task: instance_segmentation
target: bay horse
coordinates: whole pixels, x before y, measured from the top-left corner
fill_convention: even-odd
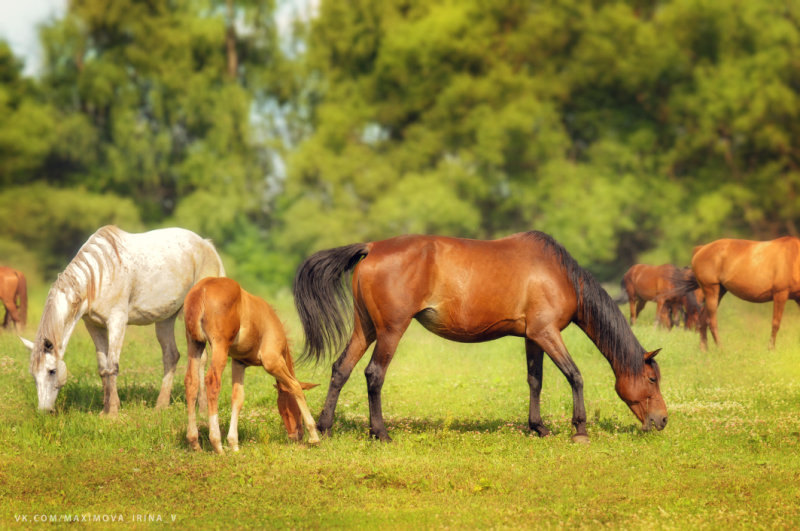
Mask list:
[[[683,314],[686,329],[695,326],[699,314],[700,308],[694,292],[675,294],[674,278],[681,274],[681,270],[673,264],[652,265],[646,264],[635,264],[626,271],[621,282],[621,288],[630,306],[630,325],[634,325],[638,316],[648,301],[656,301],[656,323],[668,329],[672,328],[677,321],[679,315]]]
[[[719,239],[695,248],[691,262],[692,275],[677,283],[677,291],[685,293],[700,287],[705,297],[700,323],[701,349],[707,350],[707,331],[709,326],[716,345],[720,345],[718,332],[717,311],[722,297],[728,292],[748,302],[764,302],[773,301],[772,327],[769,348],[773,350],[787,300],[792,299],[800,304],[800,239],[788,236],[769,241],[756,241],[737,239]]]
[[[643,430],[663,429],[667,421],[666,407],[659,389],[660,371],[654,357],[659,351],[647,352],[639,343],[615,303],[590,273],[580,267],[562,246],[543,232],[532,231],[490,241],[419,235],[407,235],[379,241],[349,245],[314,253],[297,269],[293,293],[306,338],[303,358],[320,360],[321,355],[341,347],[349,331],[345,321],[351,299],[343,280],[345,272],[353,270],[351,295],[354,302],[352,335],[339,358],[333,364],[330,386],[318,424],[319,431],[330,434],[339,393],[357,362],[373,342],[377,343],[365,371],[368,392],[371,436],[390,442],[382,414],[381,391],[385,375],[399,341],[412,319],[417,319],[428,330],[444,338],[462,342],[481,342],[509,335],[524,337],[530,393],[529,428],[542,437],[550,433],[541,420],[539,400],[542,382],[543,358],[545,351],[572,385],[574,441],[588,442],[582,376],[564,344],[560,331],[572,322],[581,328],[607,358],[616,376],[616,392],[642,423]]]
[[[174,335],[174,323],[182,307],[185,295],[198,280],[208,276],[224,276],[223,264],[212,243],[185,229],[168,228],[137,234],[128,233],[114,226],[104,226],[96,231],[81,248],[50,288],[34,341],[22,340],[31,352],[30,367],[37,389],[39,410],[52,411],[60,388],[65,384],[67,375],[64,357],[67,344],[78,321],[82,319],[95,345],[99,374],[103,383],[104,403],[103,414],[112,416],[118,414],[119,402],[116,382],[119,369],[119,362],[126,325],[144,325],[154,323],[157,337],[161,347],[164,373],[156,407],[163,408],[169,405],[173,379],[179,357]]]
[[[25,275],[21,271],[5,266],[0,266],[0,299],[6,311],[3,322],[3,328],[7,329],[13,326],[18,332],[26,326],[28,298],[27,295],[27,283]]]
[[[200,359],[207,342],[211,345],[211,363],[205,378],[208,399],[209,437],[213,448],[219,454],[223,454],[218,415],[218,400],[221,383],[221,376],[229,357],[232,358],[232,381],[233,385],[231,420],[227,439],[232,451],[238,451],[238,419],[244,400],[244,371],[246,367],[260,365],[276,379],[278,409],[290,438],[297,441],[302,440],[303,432],[301,417],[309,432],[309,443],[314,444],[320,442],[314,421],[301,389],[309,389],[317,385],[298,382],[295,376],[293,363],[283,325],[272,308],[266,301],[247,292],[234,280],[226,278],[206,278],[201,280],[187,293],[184,303],[188,363],[185,382],[188,417],[187,439],[194,450],[200,450],[195,410],[199,384]]]

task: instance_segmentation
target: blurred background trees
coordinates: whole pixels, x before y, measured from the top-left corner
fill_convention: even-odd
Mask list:
[[[62,269],[80,244],[101,224],[114,222],[129,230],[179,224],[213,239],[232,265],[231,274],[274,287],[290,285],[294,269],[305,256],[320,248],[414,232],[492,238],[535,228],[553,234],[584,265],[604,280],[616,279],[634,261],[687,263],[693,245],[728,235],[760,239],[798,233],[800,223],[800,3],[682,0],[661,1],[359,0],[348,2],[321,1],[314,16],[289,28],[278,28],[275,3],[256,0],[72,0],[64,17],[41,28],[46,63],[37,78],[23,77],[21,59],[0,44],[0,261],[34,263],[46,280]]]

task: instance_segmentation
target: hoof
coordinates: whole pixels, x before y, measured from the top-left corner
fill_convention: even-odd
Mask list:
[[[547,437],[551,434],[550,430],[543,425],[529,425],[531,432],[537,435],[542,438]]]
[[[588,435],[577,434],[572,436],[571,440],[575,443],[582,444],[589,444],[590,442]]]
[[[370,433],[371,437],[385,443],[389,443],[392,442],[392,438],[385,431],[377,433],[371,431]]]
[[[189,443],[190,446],[193,451],[198,452],[202,451],[202,450],[201,446],[197,440],[190,440]]]

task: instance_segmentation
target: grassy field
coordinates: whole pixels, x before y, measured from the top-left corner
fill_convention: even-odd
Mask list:
[[[247,370],[239,454],[213,455],[207,440],[207,424],[201,424],[204,453],[191,453],[185,441],[186,418],[181,371],[173,391],[174,404],[166,411],[154,411],[161,371],[160,353],[152,327],[129,327],[119,373],[122,412],[116,420],[101,418],[102,394],[89,335],[79,326],[66,352],[69,380],[59,396],[57,415],[36,414],[36,397],[25,348],[10,333],[0,338],[0,527],[35,524],[40,520],[85,520],[101,527],[114,521],[138,528],[148,522],[206,528],[260,527],[277,528],[585,527],[642,528],[800,528],[800,312],[788,308],[775,352],[766,350],[772,305],[751,305],[729,297],[722,304],[719,319],[725,349],[699,353],[697,335],[679,330],[669,333],[653,328],[653,310],[649,306],[634,331],[647,349],[661,347],[662,390],[671,417],[664,432],[642,433],[634,416],[615,394],[613,374],[605,359],[575,326],[565,330],[565,341],[583,374],[591,445],[571,444],[571,395],[568,384],[551,362],[546,360],[542,410],[553,436],[540,440],[526,431],[528,396],[522,339],[508,339],[477,345],[462,345],[441,340],[414,324],[402,341],[384,385],[384,412],[394,444],[382,444],[369,440],[364,357],[341,394],[333,436],[317,447],[289,444],[277,414],[272,379],[259,369]],[[300,367],[300,379],[323,383],[305,394],[315,414],[321,409],[331,368]],[[288,294],[274,300],[296,346],[300,344],[300,329]],[[230,410],[230,384],[227,369],[220,413],[224,435]],[[45,293],[33,292],[30,337],[34,332]],[[183,324],[176,327],[183,353]]]

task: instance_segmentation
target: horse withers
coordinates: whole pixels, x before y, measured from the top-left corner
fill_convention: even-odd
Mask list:
[[[582,377],[559,333],[572,322],[582,329],[608,360],[616,376],[616,391],[646,429],[666,427],[667,411],[660,390],[660,370],[654,358],[658,351],[648,352],[640,345],[620,310],[591,274],[581,268],[563,247],[546,234],[534,231],[491,241],[412,235],[373,242],[355,244],[318,252],[302,263],[295,277],[294,297],[307,340],[303,358],[319,358],[335,349],[341,349],[348,335],[350,339],[333,365],[330,386],[317,428],[324,433],[330,432],[340,391],[357,362],[374,341],[375,347],[366,369],[371,435],[381,440],[390,441],[382,415],[381,391],[385,375],[399,341],[412,319],[417,319],[427,330],[447,339],[464,342],[481,342],[509,335],[525,338],[528,380],[530,391],[529,427],[542,437],[550,433],[540,416],[540,395],[545,351],[566,377],[572,388],[574,441],[588,441]],[[354,302],[352,334],[347,328],[348,309],[351,295]],[[350,297],[342,280],[349,270],[353,270]]]
[[[238,451],[238,419],[244,400],[243,380],[245,367],[259,365],[276,379],[278,409],[290,438],[299,442],[303,436],[302,420],[309,432],[308,442],[314,444],[320,442],[317,430],[302,391],[317,385],[298,382],[295,376],[293,363],[283,326],[271,306],[262,299],[249,293],[233,280],[225,278],[206,278],[197,283],[188,293],[184,303],[188,356],[188,363],[185,382],[188,417],[187,439],[194,450],[200,450],[195,410],[200,374],[200,358],[207,342],[211,346],[211,363],[205,378],[208,400],[209,426],[209,439],[216,453],[223,454],[218,416],[218,401],[222,373],[230,356],[232,360],[232,380],[233,384],[231,420],[227,440],[232,450]]]
[[[104,226],[91,236],[53,284],[46,299],[40,323],[33,341],[21,340],[31,350],[30,367],[37,389],[39,410],[52,411],[60,389],[66,382],[65,350],[75,326],[82,319],[95,345],[99,373],[103,383],[103,415],[117,415],[120,405],[116,382],[119,369],[119,362],[126,324],[143,325],[155,323],[156,334],[161,347],[164,373],[156,406],[160,408],[169,405],[174,374],[179,357],[174,335],[174,323],[182,307],[185,295],[198,280],[210,276],[224,276],[223,264],[212,243],[185,229],[168,228],[137,234],[128,233],[114,226]]]
[[[27,319],[27,306],[28,302],[27,293],[27,283],[25,275],[21,271],[5,266],[0,266],[0,301],[5,308],[5,314],[3,322],[3,329],[8,329],[12,327],[18,332],[25,328]]]
[[[769,241],[756,241],[736,239],[720,239],[695,248],[691,262],[692,275],[676,281],[676,292],[686,293],[699,287],[704,295],[704,303],[699,326],[702,350],[707,350],[707,331],[709,327],[716,344],[720,344],[718,331],[717,312],[722,297],[728,292],[746,301],[759,303],[773,301],[773,315],[769,349],[774,348],[786,302],[790,299],[800,303],[800,239],[793,237],[783,237]]]

